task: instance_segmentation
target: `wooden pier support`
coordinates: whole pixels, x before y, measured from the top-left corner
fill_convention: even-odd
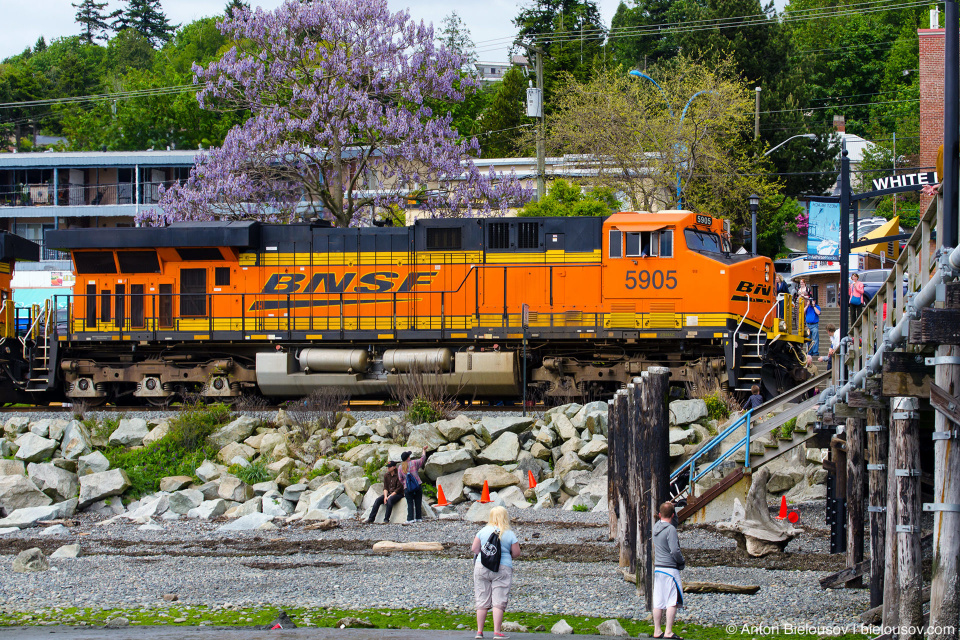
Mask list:
[[[845,427],[847,448],[846,507],[847,524],[846,549],[846,567],[851,568],[856,567],[863,561],[864,549],[864,497],[863,493],[865,468],[864,463],[865,426],[862,418],[847,418]],[[847,587],[856,588],[862,587],[862,578],[857,578],[848,582]]]
[[[895,429],[891,429],[888,433],[887,489],[886,498],[884,557],[884,587],[882,617],[883,627],[893,627],[898,625],[900,595],[898,579],[898,562],[897,543],[898,537],[896,531],[898,520],[897,477],[895,472],[897,467],[897,454]],[[893,420],[889,422],[893,427]]]
[[[931,401],[937,409],[935,421],[937,438],[934,442],[935,457],[934,516],[934,548],[930,606],[930,632],[927,640],[957,640],[960,614],[960,578],[957,573],[960,559],[960,498],[960,407],[957,400],[960,390],[960,347],[943,345],[938,347],[935,380],[936,387],[932,389]]]
[[[919,416],[917,399],[912,397],[898,397],[893,401],[892,416],[895,432],[897,504],[898,508],[896,529],[899,595],[899,624],[901,628],[907,627],[916,630],[913,634],[901,633],[898,640],[920,640],[923,623],[920,527],[921,504],[920,489]]]
[[[867,517],[869,522],[870,538],[870,607],[878,607],[883,603],[886,548],[886,508],[889,428],[886,419],[886,412],[872,410],[868,411],[867,437],[868,483]]]

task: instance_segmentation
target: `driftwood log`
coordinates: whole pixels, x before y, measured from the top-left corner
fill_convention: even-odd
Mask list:
[[[338,521],[333,519],[325,519],[313,524],[309,525],[303,528],[305,530],[322,530],[324,531],[336,528],[340,526]]]
[[[712,593],[733,594],[752,595],[757,593],[761,587],[757,585],[736,585],[723,583],[709,582],[692,582],[682,581],[682,588],[685,593]],[[622,573],[625,581],[635,584],[636,580],[635,574],[624,571]]]
[[[731,521],[719,523],[715,526],[720,533],[736,540],[739,549],[754,557],[760,557],[777,552],[782,552],[790,541],[800,532],[785,520],[774,520],[770,515],[766,499],[766,485],[771,474],[767,468],[762,468],[758,473],[754,474],[742,515],[735,510]]]
[[[380,552],[405,551],[425,551],[434,552],[443,550],[443,545],[439,542],[420,542],[420,541],[400,543],[386,540],[377,542],[373,546],[373,551]]]

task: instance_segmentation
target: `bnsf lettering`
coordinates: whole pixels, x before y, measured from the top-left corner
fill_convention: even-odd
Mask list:
[[[768,296],[771,294],[772,286],[768,285],[755,284],[748,281],[740,281],[736,289],[738,292],[747,293],[753,293],[759,296]]]
[[[340,275],[328,272],[314,273],[308,282],[305,274],[286,274],[272,273],[260,292],[264,294],[329,293],[344,293],[349,292],[364,293],[407,292],[418,286],[429,286],[438,272],[430,271],[428,272],[413,272],[403,276],[394,272],[373,272],[364,274],[357,281],[357,272],[350,272]],[[356,280],[358,285],[350,287]]]

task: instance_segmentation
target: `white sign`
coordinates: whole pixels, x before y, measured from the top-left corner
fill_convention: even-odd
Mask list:
[[[936,172],[926,172],[922,173],[906,174],[890,176],[874,179],[873,184],[875,190],[898,189],[907,189],[920,186],[936,184],[939,182]]]

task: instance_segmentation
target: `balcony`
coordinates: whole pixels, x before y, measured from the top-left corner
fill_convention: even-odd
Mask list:
[[[106,184],[93,184],[89,185],[69,184],[61,185],[55,189],[51,183],[8,185],[0,185],[0,207],[99,207],[133,205],[153,205],[159,203],[161,187],[169,188],[178,181],[157,182]],[[98,215],[92,211],[87,211],[82,215]],[[51,211],[50,215],[56,215]]]

